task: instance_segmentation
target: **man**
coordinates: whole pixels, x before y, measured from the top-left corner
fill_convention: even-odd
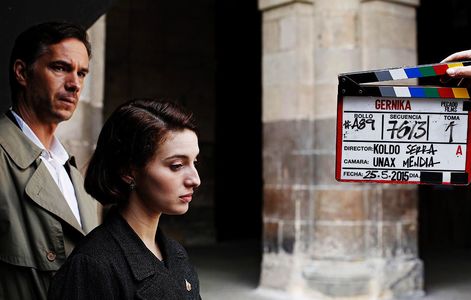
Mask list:
[[[88,70],[91,48],[84,30],[74,25],[63,23],[44,23],[30,28],[17,37],[10,59],[10,83],[12,94],[12,108],[0,120],[0,299],[46,299],[47,291],[51,278],[63,263],[79,240],[97,225],[96,202],[84,191],[82,178],[74,162],[54,135],[56,129],[59,123],[70,119],[78,103],[80,95]]]

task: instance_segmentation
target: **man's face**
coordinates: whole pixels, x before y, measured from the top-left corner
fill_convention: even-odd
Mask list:
[[[25,104],[32,114],[42,123],[56,124],[62,121],[70,119],[76,108],[84,82],[85,77],[88,73],[89,59],[86,48],[82,42],[74,38],[68,38],[56,44],[48,46],[46,52],[39,57],[33,64],[26,73],[26,78],[24,82],[25,88]]]

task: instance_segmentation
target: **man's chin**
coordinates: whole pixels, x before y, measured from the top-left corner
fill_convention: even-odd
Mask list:
[[[60,111],[55,114],[55,119],[57,124],[58,123],[69,120],[72,118],[74,112],[72,111]]]

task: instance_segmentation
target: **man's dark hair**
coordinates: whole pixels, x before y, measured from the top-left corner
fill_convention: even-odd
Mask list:
[[[91,46],[86,31],[80,26],[64,22],[48,22],[35,25],[22,32],[17,38],[12,50],[9,63],[9,75],[11,94],[13,103],[16,103],[18,93],[21,88],[16,79],[13,68],[15,61],[19,59],[23,61],[26,65],[27,70],[30,71],[33,64],[40,56],[46,52],[49,46],[59,43],[65,39],[74,38],[82,42],[86,48],[89,58],[91,57]]]
[[[124,104],[117,108],[105,123],[100,133],[95,151],[87,168],[84,185],[87,192],[93,197],[104,205],[109,204],[115,204],[122,205],[127,203],[130,191],[129,185],[121,178],[133,168],[143,169],[154,156],[159,147],[165,140],[170,132],[176,132],[188,129],[196,133],[197,131],[192,115],[180,106],[172,102],[149,99],[138,99]]]

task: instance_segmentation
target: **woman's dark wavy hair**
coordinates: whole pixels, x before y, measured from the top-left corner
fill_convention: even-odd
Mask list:
[[[117,108],[105,123],[99,136],[96,148],[86,172],[85,181],[85,188],[88,193],[104,205],[111,204],[126,204],[130,191],[129,185],[122,179],[123,175],[128,174],[131,168],[143,168],[153,157],[160,144],[164,141],[168,132],[188,129],[198,133],[192,115],[173,102],[148,99],[137,99],[126,103]]]

